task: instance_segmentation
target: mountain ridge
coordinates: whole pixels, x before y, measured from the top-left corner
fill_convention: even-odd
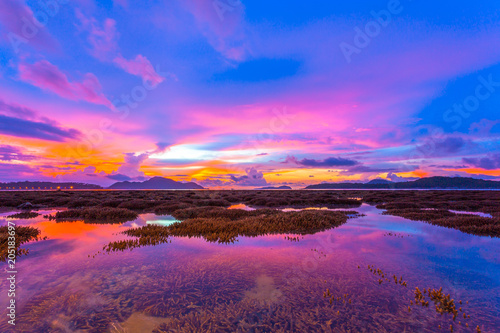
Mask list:
[[[18,182],[12,182],[0,183],[0,190],[38,190],[73,189],[103,189],[103,187],[99,185],[83,183],[73,182],[58,182],[36,181],[20,181]]]
[[[270,186],[258,188],[255,189],[258,190],[289,190],[293,189],[289,186],[285,185],[281,186],[276,186],[278,187]]]
[[[307,189],[479,189],[500,189],[500,182],[487,180],[477,179],[466,177],[450,177],[437,176],[433,177],[422,178],[413,181],[393,183],[395,182],[385,183],[378,182],[360,183],[329,183],[310,185],[304,188]]]
[[[161,189],[203,189],[205,188],[193,182],[183,183],[175,181],[171,179],[157,176],[158,177],[153,177],[145,181],[141,182],[136,182],[124,181],[115,183],[108,187],[108,189],[146,189],[150,190]]]

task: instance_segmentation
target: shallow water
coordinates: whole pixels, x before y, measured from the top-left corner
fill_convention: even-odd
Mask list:
[[[318,207],[305,207],[301,208],[277,208],[280,210],[284,212],[296,212],[306,210],[314,210],[333,211],[342,211],[353,210],[355,209],[342,208],[338,208]],[[252,211],[257,209],[258,208],[251,207],[245,204],[241,203],[237,204],[235,204],[228,207],[227,209],[239,209],[247,211]]]
[[[73,222],[56,223],[39,217],[31,220],[15,220],[18,225],[34,225],[49,239],[28,244],[30,254],[17,259],[17,331],[36,332],[106,331],[117,332],[147,332],[165,321],[180,331],[213,323],[212,329],[222,331],[222,325],[236,325],[238,331],[250,331],[254,327],[267,330],[358,332],[390,331],[395,332],[435,332],[439,325],[448,330],[452,323],[456,332],[471,332],[478,324],[484,332],[494,332],[500,325],[500,239],[472,236],[453,230],[392,216],[380,215],[382,211],[365,204],[355,210],[365,214],[337,228],[311,235],[300,236],[298,242],[285,239],[296,235],[274,235],[255,237],[240,237],[236,243],[228,245],[210,243],[198,238],[173,238],[171,243],[108,254],[98,253],[109,241],[128,238],[119,232],[128,228],[145,225],[149,222],[171,221],[170,217],[143,214],[135,221],[119,225],[98,225]],[[462,300],[462,310],[471,317],[465,320],[461,311],[455,322],[447,315],[437,315],[432,304],[426,308],[409,305],[414,298],[414,287],[442,289],[456,301]],[[408,287],[385,280],[379,285],[379,277],[368,270],[368,264],[380,269],[389,277],[402,276]],[[5,309],[8,300],[6,280],[1,278],[0,307]],[[337,297],[345,296],[331,304],[323,295],[327,288]],[[0,331],[10,331],[4,318],[0,323]],[[0,224],[6,225],[5,214],[0,215]]]
[[[462,211],[450,210],[450,212],[458,214],[462,214],[475,215],[482,217],[485,217],[492,218],[492,215],[487,213],[480,212]]]
[[[141,214],[137,220],[129,223],[125,225],[128,226],[132,226],[137,227],[147,225],[153,225],[168,226],[181,221],[176,219],[176,218],[171,215],[164,215],[160,216],[153,214],[155,213],[150,213],[148,214]]]
[[[476,215],[482,217],[486,217],[490,218],[494,217],[491,214],[480,212],[467,211],[449,210],[449,212],[457,214]],[[424,208],[421,210],[437,210],[434,208]]]

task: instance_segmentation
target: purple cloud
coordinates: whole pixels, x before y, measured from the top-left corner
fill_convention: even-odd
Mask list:
[[[239,177],[232,175],[230,177],[232,181],[233,181],[235,185],[246,186],[259,186],[266,185],[268,184],[262,172],[259,171],[254,168],[250,168],[245,170],[246,173],[247,174]]]
[[[134,75],[141,77],[143,81],[148,82],[153,86],[155,86],[164,81],[164,78],[158,74],[155,70],[153,66],[147,58],[142,55],[137,55],[135,59],[128,60],[124,58],[120,53],[113,61],[117,66],[121,68],[128,73]]]
[[[81,134],[77,129],[67,129],[61,128],[56,125],[10,117],[4,115],[0,115],[0,133],[13,136],[20,137],[34,138],[51,141],[57,141],[61,142],[70,139],[77,139]]]
[[[496,154],[491,156],[482,158],[464,158],[462,159],[463,163],[467,164],[471,166],[488,170],[500,169],[500,154]]]
[[[0,160],[3,161],[11,161],[15,160],[20,161],[29,161],[35,159],[36,157],[32,155],[24,154],[22,149],[8,145],[0,145]]]
[[[46,28],[42,26],[43,22],[39,22],[35,17],[32,10],[25,4],[23,0],[4,0],[0,2],[0,23],[5,26],[5,27],[8,32],[4,34],[3,38],[9,40],[15,51],[18,51],[20,45],[29,43],[38,49],[51,50],[58,48],[59,46],[58,42],[52,37]]]
[[[22,106],[8,104],[1,100],[0,101],[0,112],[2,112],[8,115],[10,115],[18,117],[28,118],[32,119],[36,117],[36,113],[34,111]]]
[[[307,159],[305,158],[296,162],[297,164],[302,165],[308,167],[340,167],[353,166],[359,164],[357,161],[343,158],[339,157],[330,157],[323,160]]]

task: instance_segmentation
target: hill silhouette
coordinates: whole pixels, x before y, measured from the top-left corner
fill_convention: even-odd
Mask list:
[[[14,182],[0,183],[0,190],[46,190],[69,189],[102,189],[100,185],[71,182],[65,182],[61,183],[53,182],[31,181],[23,181],[21,182]]]
[[[171,179],[162,177],[154,177],[150,179],[143,182],[132,182],[128,181],[118,182],[108,187],[108,189],[152,189],[150,190],[159,189],[204,189],[203,187],[193,182],[184,183],[175,181]]]
[[[259,188],[256,189],[258,190],[289,190],[293,189],[289,186],[285,185],[281,186],[275,187],[271,186]]]
[[[413,181],[393,183],[389,181],[385,182],[378,180],[374,180],[367,183],[326,183],[307,186],[306,189],[500,189],[500,182],[487,180],[461,177],[445,177],[437,176],[435,177],[422,178]]]

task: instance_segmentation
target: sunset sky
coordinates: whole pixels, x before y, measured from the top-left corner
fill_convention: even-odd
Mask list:
[[[397,181],[440,175],[500,180],[500,4],[497,0],[440,2],[432,1],[305,1],[171,0],[157,1],[107,0],[0,0],[0,181],[36,180],[73,181],[107,185],[124,180],[141,181],[157,175],[181,181],[194,181],[206,187],[250,188],[271,185],[289,185],[296,188],[323,182],[360,181],[381,178]]]

